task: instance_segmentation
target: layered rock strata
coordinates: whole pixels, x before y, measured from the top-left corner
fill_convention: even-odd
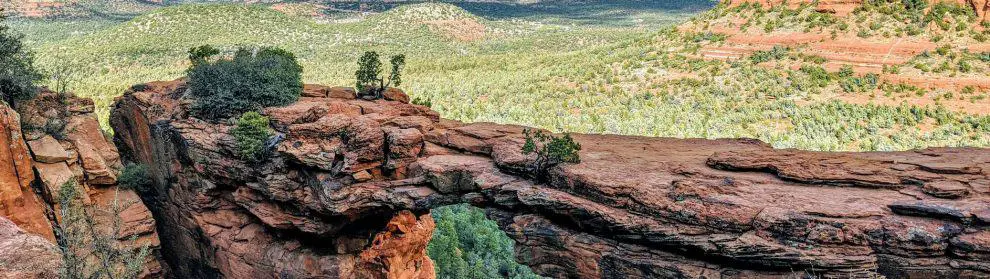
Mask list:
[[[152,255],[146,261],[142,278],[156,278],[164,275],[158,254],[159,243],[151,213],[144,205],[134,190],[117,187],[117,177],[122,167],[119,155],[111,140],[104,134],[94,113],[94,103],[90,100],[43,90],[36,98],[19,103],[16,111],[0,103],[0,186],[0,213],[25,231],[46,238],[53,246],[59,236],[54,228],[58,226],[59,219],[57,215],[59,190],[63,184],[73,181],[81,194],[79,198],[100,227],[109,229],[114,219],[119,217],[121,222],[119,240],[128,244],[133,237],[137,244],[150,246]],[[115,202],[123,206],[120,216],[113,216],[107,209]]]
[[[303,98],[290,106],[263,109],[277,133],[270,142],[271,156],[257,164],[236,159],[230,121],[208,122],[188,116],[185,83],[181,81],[149,83],[120,97],[111,113],[117,143],[125,159],[149,165],[157,185],[141,196],[156,217],[164,255],[179,278],[431,278],[434,272],[424,249],[433,226],[428,210],[443,205],[467,202],[484,208],[516,242],[517,259],[538,273],[553,278],[727,278],[810,277],[969,278],[990,276],[990,202],[990,149],[944,148],[885,153],[829,153],[774,149],[759,141],[654,138],[604,135],[573,135],[583,147],[580,163],[555,166],[543,180],[526,171],[534,158],[520,153],[525,127],[484,123],[467,124],[443,119],[429,108],[398,101],[356,99],[346,91],[308,85]]]

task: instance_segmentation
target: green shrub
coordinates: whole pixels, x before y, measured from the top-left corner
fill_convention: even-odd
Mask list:
[[[130,164],[125,166],[118,178],[118,185],[129,189],[144,190],[149,188],[153,182],[150,176],[149,171],[147,166],[142,164]]]
[[[135,84],[130,87],[129,90],[135,92],[141,92],[149,89],[150,88],[147,84],[143,83],[137,83],[139,84]]]
[[[913,12],[920,12],[924,10],[927,6],[927,4],[928,4],[926,0],[902,0],[901,2],[908,11]]]
[[[750,60],[755,63],[759,63],[782,59],[786,57],[789,49],[778,45],[767,51],[756,51],[750,56]]]
[[[827,71],[821,66],[816,66],[802,65],[799,70],[804,73],[808,75],[811,81],[815,86],[822,87],[827,86],[831,78]]]
[[[689,37],[694,43],[707,42],[716,43],[725,41],[727,37],[727,34],[718,33],[707,31],[709,32],[704,32],[696,33]]]
[[[356,73],[356,87],[360,96],[371,96],[375,98],[380,98],[382,94],[388,87],[401,85],[401,71],[405,64],[405,56],[401,54],[392,56],[390,62],[392,67],[387,81],[382,75],[383,69],[382,63],[377,52],[371,51],[363,53],[358,62],[359,68]]]
[[[50,118],[45,121],[44,126],[40,127],[26,127],[26,129],[35,129],[40,128],[42,132],[53,137],[54,138],[60,140],[66,140],[67,138],[66,128],[67,124],[66,121],[60,118]]]
[[[30,99],[34,97],[37,91],[35,84],[44,78],[35,67],[33,54],[22,44],[23,35],[14,32],[4,23],[5,19],[0,10],[0,96],[2,100],[12,106],[15,106],[18,101]]]
[[[273,131],[269,126],[269,119],[254,111],[250,111],[243,114],[237,121],[234,128],[231,132],[236,141],[237,154],[241,159],[252,162],[257,162],[267,158],[268,149],[266,145],[269,138],[273,135]]]
[[[976,92],[976,88],[970,85],[964,87],[959,91],[963,94],[969,95],[974,93]]]
[[[210,45],[204,45],[197,47],[192,48],[188,51],[190,62],[194,65],[206,62],[206,60],[210,58],[220,54],[219,50]]]
[[[432,108],[432,101],[430,98],[426,98],[424,99],[419,97],[415,97],[412,101],[412,104],[424,106]]]
[[[872,36],[872,34],[866,30],[864,29],[862,29],[857,32],[857,36],[861,38],[868,38]]]
[[[942,56],[945,56],[949,54],[952,48],[952,46],[948,44],[936,48],[936,53]]]
[[[957,66],[958,70],[963,73],[968,73],[972,71],[972,65],[967,61],[963,59],[962,59],[958,61]]]
[[[192,106],[192,113],[198,117],[211,120],[227,118],[249,111],[265,107],[286,105],[296,101],[302,92],[302,84],[301,78],[302,68],[292,53],[276,48],[241,48],[228,58],[220,58],[211,61],[201,55],[218,53],[205,46],[190,51],[190,57],[195,59],[188,71],[189,79],[189,87],[192,95],[196,100]]]
[[[580,163],[579,153],[577,152],[581,150],[581,145],[573,140],[570,134],[565,133],[562,137],[557,137],[539,130],[535,131],[524,129],[525,142],[522,148],[522,153],[527,155],[536,153],[536,160],[528,167],[539,177],[545,176],[547,170],[552,167],[562,163]]]
[[[848,65],[844,65],[840,67],[840,71],[838,72],[838,76],[843,78],[850,77],[854,75],[854,72],[852,66]]]
[[[852,93],[853,92],[868,92],[873,90],[878,87],[879,80],[879,76],[873,73],[869,73],[861,77],[848,77],[840,81],[840,87],[846,92]]]
[[[899,74],[900,72],[900,65],[884,65],[882,69],[883,74],[884,73],[891,74]]]
[[[982,52],[976,55],[977,59],[978,59],[983,62],[990,62],[990,52]]]

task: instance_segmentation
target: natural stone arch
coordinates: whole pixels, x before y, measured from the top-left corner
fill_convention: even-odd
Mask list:
[[[425,252],[433,222],[425,213],[438,206],[466,202],[484,208],[516,242],[517,258],[540,274],[554,278],[781,277],[808,276],[837,277],[949,277],[988,276],[990,205],[990,149],[946,148],[884,153],[829,153],[774,149],[756,140],[674,139],[603,135],[574,135],[583,146],[581,163],[555,167],[544,181],[534,181],[521,171],[529,158],[520,154],[522,127],[487,123],[466,124],[443,119],[429,108],[388,100],[360,100],[329,87],[307,86],[304,99],[288,107],[264,109],[280,136],[268,161],[252,165],[234,158],[230,125],[189,119],[181,100],[184,84],[180,81],[149,83],[142,92],[128,92],[116,103],[111,120],[123,158],[150,165],[157,185],[142,195],[156,216],[165,257],[176,276],[188,278],[424,278],[434,274]]]

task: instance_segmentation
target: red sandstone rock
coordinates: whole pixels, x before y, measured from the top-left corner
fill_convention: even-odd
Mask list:
[[[7,279],[42,279],[57,278],[62,259],[54,243],[38,235],[26,232],[6,218],[0,217],[0,278]]]
[[[383,94],[383,96],[386,100],[397,101],[404,103],[410,103],[410,97],[400,89],[391,87],[387,88]]]
[[[27,142],[33,154],[34,160],[44,163],[55,163],[68,161],[70,158],[68,153],[57,140],[50,136],[47,135],[37,140]]]
[[[348,87],[331,87],[328,91],[327,97],[331,98],[352,99],[356,99],[356,90],[352,88]]]
[[[59,95],[53,92],[43,91],[36,98],[19,104],[18,108],[28,124],[35,125],[42,123],[65,123],[66,127],[60,135],[66,140],[58,141],[43,131],[31,130],[23,132],[34,138],[30,143],[34,157],[28,156],[24,157],[38,174],[37,178],[30,176],[30,181],[40,186],[43,198],[36,197],[26,183],[21,200],[0,200],[0,207],[20,206],[11,218],[18,224],[23,218],[17,215],[36,212],[37,220],[45,226],[41,234],[48,236],[54,242],[51,223],[58,219],[49,220],[44,213],[47,207],[55,208],[54,204],[44,204],[44,200],[54,203],[58,200],[58,192],[61,186],[70,181],[75,181],[80,190],[80,198],[98,223],[100,228],[111,228],[113,220],[120,217],[122,224],[119,239],[128,243],[131,236],[136,237],[137,244],[150,246],[152,254],[147,260],[142,278],[158,278],[164,276],[164,270],[159,260],[159,240],[151,213],[132,189],[120,189],[114,184],[121,166],[116,147],[105,137],[97,121],[91,100]],[[119,216],[108,214],[107,208],[115,201],[126,208]],[[6,152],[26,152],[26,148],[3,144],[0,148],[0,156]],[[3,131],[19,130],[20,127],[3,125]],[[26,204],[24,200],[34,200],[34,204]],[[35,227],[25,226],[30,229]]]
[[[366,267],[363,271],[369,271],[373,273],[361,275],[370,278],[381,277],[380,270],[384,269],[384,278],[395,279],[431,279],[436,277],[433,263],[426,253],[426,244],[431,240],[435,223],[429,214],[418,217],[408,211],[402,211],[387,224],[385,230],[375,236],[371,243],[371,247],[363,251],[360,255],[361,260]]]
[[[54,242],[54,236],[50,222],[45,215],[44,210],[45,206],[40,198],[33,193],[30,183],[35,180],[32,157],[30,156],[28,146],[22,136],[20,117],[15,111],[4,104],[0,104],[0,216],[8,218],[16,224],[31,233],[43,236],[50,241]]]
[[[424,107],[394,101],[314,98],[299,102],[338,102],[361,110],[312,110],[310,104],[268,109],[281,136],[270,159],[254,165],[232,157],[233,144],[226,125],[207,123],[188,117],[174,88],[183,88],[180,81],[123,96],[114,107],[112,121],[123,156],[150,165],[157,182],[149,196],[163,233],[163,248],[177,276],[191,278],[220,275],[233,278],[321,277],[332,278],[415,278],[424,274],[427,216],[414,217],[405,211],[422,214],[437,206],[466,201],[484,208],[517,242],[518,259],[542,275],[557,278],[639,277],[648,278],[732,276],[741,278],[790,277],[856,278],[885,276],[889,278],[990,277],[986,263],[990,209],[990,149],[942,148],[890,153],[835,153],[777,150],[757,140],[672,139],[603,135],[573,135],[582,146],[581,163],[553,167],[545,180],[533,180],[526,166],[533,158],[521,154],[523,127],[488,123],[465,124],[441,119]]]
[[[301,95],[304,97],[315,97],[322,98],[327,97],[328,92],[330,87],[320,85],[306,84],[303,88]]]

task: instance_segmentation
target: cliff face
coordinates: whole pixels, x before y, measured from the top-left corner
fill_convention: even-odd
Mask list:
[[[66,182],[75,181],[80,190],[82,203],[102,227],[109,227],[114,217],[105,211],[116,200],[119,204],[126,205],[120,216],[122,222],[120,240],[125,241],[134,236],[140,245],[150,245],[153,254],[146,261],[143,278],[162,277],[163,269],[157,257],[158,239],[151,214],[134,191],[117,187],[117,175],[122,167],[117,150],[110,140],[104,135],[93,111],[92,100],[67,96],[45,91],[32,100],[19,103],[17,112],[0,103],[0,185],[0,214],[27,232],[46,238],[53,246],[58,236],[54,233],[53,224],[57,225],[56,213],[59,188]]]
[[[10,219],[28,232],[36,234],[46,238],[54,243],[54,236],[51,224],[45,213],[43,202],[32,190],[31,185],[35,178],[31,156],[27,145],[22,135],[19,114],[4,104],[0,104],[0,215]]]
[[[187,116],[183,81],[150,83],[119,98],[111,115],[122,157],[149,165],[157,185],[141,195],[156,217],[166,259],[179,278],[433,278],[432,264],[423,251],[434,227],[428,210],[441,205],[466,202],[483,207],[516,242],[517,260],[552,278],[780,277],[815,276],[838,278],[884,275],[893,278],[990,277],[990,202],[990,149],[945,148],[885,153],[825,153],[775,149],[755,140],[674,139],[600,135],[574,135],[583,146],[580,163],[552,168],[546,183],[532,180],[524,167],[534,159],[521,154],[523,127],[485,123],[466,124],[442,119],[428,108],[399,101],[355,99],[348,89],[307,86],[305,96],[292,106],[264,109],[277,133],[269,160],[251,165],[235,158],[230,125],[204,122]],[[408,100],[396,92],[391,99]]]

